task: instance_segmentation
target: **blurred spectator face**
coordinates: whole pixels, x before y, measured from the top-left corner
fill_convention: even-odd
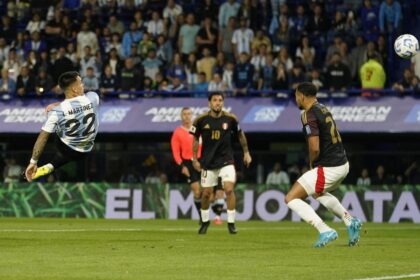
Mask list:
[[[48,52],[44,51],[43,52],[42,51],[40,56],[42,60],[47,60],[48,58]]]
[[[241,53],[240,56],[240,62],[243,64],[247,62],[248,56],[246,53]]]
[[[37,14],[34,14],[32,20],[36,22],[39,22],[40,21],[40,17],[39,14],[35,13]]]
[[[219,62],[223,62],[224,60],[224,53],[222,52],[218,52],[217,55],[216,60]]]
[[[58,57],[64,57],[66,53],[66,51],[64,47],[60,47],[58,51]],[[90,53],[90,47],[89,49],[89,55]]]
[[[108,27],[104,27],[102,31],[102,36],[105,37],[110,37],[111,35],[110,29]]]
[[[16,58],[16,52],[13,48],[13,50],[9,50],[8,59],[11,60],[15,60]]]
[[[364,41],[363,37],[361,36],[357,36],[356,41],[356,45],[359,46],[363,45]]]
[[[273,168],[274,172],[278,173],[279,172],[281,171],[281,164],[278,162],[276,162]]]
[[[45,79],[47,75],[47,74],[45,70],[43,69],[42,68],[39,72],[38,76],[40,77],[38,78]]]
[[[173,0],[168,0],[167,5],[169,8],[174,8],[175,6],[175,1]]]
[[[316,5],[314,9],[314,12],[317,17],[320,17],[322,13],[322,10],[320,5]]]
[[[82,31],[87,32],[89,30],[89,26],[87,22],[83,22],[81,27]]]
[[[112,36],[112,42],[115,43],[119,43],[120,42],[120,38],[118,34],[116,33],[115,32]]]
[[[393,0],[386,0],[386,2],[390,7],[393,3]]]
[[[178,16],[176,20],[179,26],[183,25],[185,20],[184,16],[185,15],[182,14],[178,15]]]
[[[219,83],[223,80],[222,79],[219,73],[215,73],[213,76],[213,81],[217,83]]]
[[[23,77],[27,77],[29,74],[29,69],[25,66],[21,68],[21,74]]]
[[[86,73],[87,77],[91,78],[94,77],[94,72],[93,68],[89,67],[88,69],[87,67]]]
[[[3,16],[2,19],[3,26],[9,26],[10,24],[10,17],[8,16]]]
[[[40,39],[40,33],[36,31],[34,31],[31,36],[33,41],[38,42]]]
[[[210,55],[211,54],[209,49],[208,48],[204,48],[203,51],[203,56],[205,57],[209,57]]]
[[[318,70],[313,70],[311,74],[313,80],[318,80],[320,78],[320,74]]]
[[[273,55],[269,54],[267,55],[266,56],[266,65],[268,66],[272,66],[273,62]]]
[[[108,77],[112,76],[112,70],[111,66],[107,65],[104,70],[105,75]]]
[[[176,76],[173,80],[173,86],[176,87],[180,86],[181,84],[181,80],[177,77]]]
[[[348,50],[348,46],[346,42],[342,42],[340,45],[340,50],[341,54],[347,54]]]
[[[258,30],[256,35],[257,39],[262,40],[263,39],[263,35],[264,35],[262,30]]]
[[[150,40],[150,36],[149,33],[144,33],[143,36],[142,41],[149,41]]]
[[[128,69],[132,69],[134,67],[133,60],[129,58],[125,60],[125,67]]]
[[[36,52],[34,51],[30,51],[28,56],[29,60],[34,61],[37,59]]]
[[[149,50],[148,54],[148,58],[150,59],[154,59],[156,57],[156,53],[155,50]]]
[[[341,37],[338,37],[338,36],[334,38],[334,43],[337,47],[338,46],[342,43],[342,41]]]
[[[212,25],[212,21],[210,17],[206,17],[204,20],[204,26],[209,27]]]
[[[385,46],[386,44],[386,42],[384,36],[379,36],[378,39],[378,45]]]
[[[191,64],[196,62],[196,55],[194,53],[190,53],[188,57],[188,62],[191,63]]]
[[[116,59],[117,57],[117,50],[114,48],[112,48],[109,53],[111,59]]]
[[[385,171],[383,166],[381,165],[380,164],[377,168],[377,175],[382,177],[384,175],[384,171]]]
[[[137,28],[137,26],[135,22],[131,22],[130,26],[130,30],[133,32],[135,32]]]
[[[206,81],[206,75],[202,73],[200,73],[198,77],[198,82],[201,83],[205,83]]]
[[[364,168],[361,173],[362,178],[367,178],[368,176],[368,170],[365,168]]]
[[[187,18],[187,22],[189,25],[193,25],[194,23],[194,15],[192,14],[188,14]]]
[[[231,29],[235,29],[236,25],[236,21],[234,17],[230,17],[232,18],[229,18],[228,25]]]
[[[111,25],[115,25],[117,23],[117,19],[115,15],[112,15],[111,17],[110,15],[109,22]]]
[[[298,5],[297,10],[297,12],[298,16],[304,16],[305,11],[303,5]]]
[[[141,21],[142,19],[142,13],[139,11],[137,11],[134,15],[134,19],[137,21]]]
[[[90,56],[91,54],[91,48],[89,46],[85,46],[84,48],[84,52],[85,56]]]
[[[335,20],[336,22],[340,22],[342,20],[343,16],[342,12],[340,11],[336,11],[335,16]]]
[[[165,37],[163,35],[159,35],[157,39],[158,46],[159,45],[163,45],[165,42]]]
[[[6,45],[6,40],[4,38],[0,38],[0,48],[4,48]]]
[[[246,20],[245,19],[241,19],[240,22],[240,27],[243,29],[245,29],[247,26]]]
[[[407,68],[407,69],[404,70],[404,75],[403,73],[404,79],[408,80],[412,79],[413,75],[411,70]]]
[[[370,0],[364,0],[364,5],[368,8],[370,8],[372,5]]]
[[[281,4],[279,7],[279,11],[281,15],[287,15],[288,13],[288,8],[287,4],[283,3],[285,4]]]
[[[261,44],[259,48],[259,54],[265,56],[267,52],[267,46],[265,44]]]
[[[154,11],[152,14],[152,20],[155,21],[159,21],[160,17],[158,12]]]
[[[375,46],[374,42],[370,41],[369,43],[368,41],[367,47],[367,51],[369,52],[373,52],[375,50]]]
[[[293,75],[298,76],[301,74],[301,67],[300,67],[296,65],[292,68],[292,71]]]
[[[309,40],[307,36],[304,36],[302,39],[302,46],[304,47],[308,47],[309,45]]]
[[[226,66],[226,69],[230,71],[233,71],[234,67],[234,63],[230,62],[228,62]]]
[[[331,61],[331,63],[334,64],[338,64],[340,62],[341,58],[342,57],[338,54],[336,53],[332,56]]]
[[[179,53],[176,53],[173,58],[173,61],[175,65],[180,65],[181,63],[181,58]]]
[[[67,52],[69,53],[73,53],[75,50],[74,44],[73,43],[69,43],[67,46]]]

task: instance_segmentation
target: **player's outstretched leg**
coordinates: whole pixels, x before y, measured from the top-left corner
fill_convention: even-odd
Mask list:
[[[38,179],[39,178],[43,176],[45,176],[53,172],[54,170],[54,168],[52,164],[48,163],[48,164],[42,166],[38,168],[37,169],[36,173],[32,176],[32,180]]]
[[[236,234],[237,232],[235,225],[235,218],[236,210],[235,212],[236,204],[236,200],[234,190],[233,192],[234,187],[234,183],[232,182],[224,182],[224,187],[226,198],[227,208],[227,212],[228,230],[230,234]]]
[[[360,239],[360,235],[362,224],[360,220],[356,218],[351,216],[348,212],[342,205],[336,197],[329,193],[325,193],[317,198],[317,200],[331,212],[338,217],[342,219],[346,226],[349,237],[349,247],[354,246],[358,243]]]
[[[210,223],[209,217],[210,213],[209,214],[210,199],[213,191],[213,187],[207,187],[205,188],[204,188],[202,193],[201,208],[201,220],[202,222],[199,229],[198,233],[201,234],[206,234]]]
[[[325,224],[323,220],[319,217],[311,206],[302,200],[308,196],[304,188],[297,182],[296,182],[285,198],[285,201],[290,209],[296,212],[302,219],[316,228],[320,232],[319,238],[313,246],[317,248],[323,247],[329,243],[337,239],[338,235],[336,231]]]

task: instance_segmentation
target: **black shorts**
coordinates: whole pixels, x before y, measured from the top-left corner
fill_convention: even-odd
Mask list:
[[[87,157],[88,153],[89,152],[79,152],[72,149],[62,142],[59,138],[60,137],[56,137],[55,142],[57,150],[56,154],[51,162],[51,163],[54,167],[54,169],[57,169],[62,166],[70,162],[83,160]]]
[[[189,171],[191,177],[187,178],[187,182],[190,184],[197,182],[200,182],[201,178],[201,174],[194,168],[191,160],[183,160],[183,165],[186,166]]]

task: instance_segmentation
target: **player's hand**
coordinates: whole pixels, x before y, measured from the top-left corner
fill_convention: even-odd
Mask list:
[[[201,168],[202,170],[200,162],[197,160],[193,160],[193,167],[199,172],[201,172]]]
[[[243,157],[244,165],[247,167],[249,167],[252,161],[252,159],[249,152],[245,152],[247,153],[244,153],[244,159]]]
[[[45,108],[45,112],[46,114],[50,111],[56,106],[59,104],[60,104],[60,102],[57,102],[50,104]]]
[[[32,180],[32,176],[36,173],[37,169],[37,165],[35,164],[30,163],[26,169],[25,174],[25,176],[28,182],[31,182]]]
[[[187,177],[190,177],[190,174],[188,168],[185,166],[183,166],[181,170],[181,173]]]

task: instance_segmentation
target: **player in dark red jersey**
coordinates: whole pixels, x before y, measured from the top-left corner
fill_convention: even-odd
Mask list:
[[[316,228],[320,234],[318,241],[313,245],[316,247],[323,247],[328,243],[338,238],[337,232],[324,223],[311,206],[304,201],[308,196],[313,196],[331,212],[344,221],[349,235],[349,246],[353,246],[357,244],[360,237],[361,221],[351,216],[348,212],[341,204],[336,197],[329,193],[335,190],[348,174],[349,170],[349,165],[343,145],[342,140],[332,115],[326,107],[318,102],[316,98],[317,89],[312,83],[306,82],[300,84],[295,91],[296,102],[299,109],[304,110],[301,117],[303,128],[303,132],[307,141],[309,153],[310,170],[302,175],[293,186],[286,196],[285,200],[289,208],[296,212],[301,218]]]
[[[236,116],[227,112],[223,111],[224,99],[223,95],[219,92],[213,92],[208,96],[210,110],[196,118],[190,132],[194,135],[193,148],[193,164],[195,169],[201,172],[201,184],[203,188],[201,206],[202,223],[198,234],[205,234],[209,225],[209,204],[214,188],[218,183],[218,177],[221,177],[222,182],[226,197],[227,211],[228,229],[231,234],[237,233],[235,226],[235,213],[236,201],[234,191],[234,187],[236,180],[236,173],[234,165],[233,148],[231,143],[238,138],[244,153],[243,159],[245,166],[249,166],[252,160],[249,152],[246,138],[244,132],[240,129],[238,120]],[[199,136],[202,138],[202,152],[200,162],[198,158]]]

